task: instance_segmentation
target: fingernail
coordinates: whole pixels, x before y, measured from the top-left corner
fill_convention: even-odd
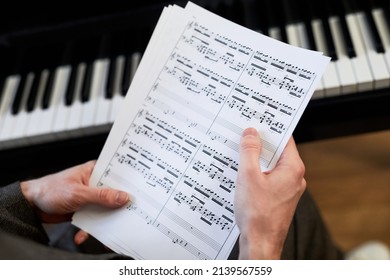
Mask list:
[[[120,191],[120,193],[119,191],[116,197],[116,202],[118,205],[122,205],[128,201],[129,199],[129,197],[127,193],[125,192]]]
[[[88,234],[86,233],[79,233],[77,237],[77,244],[79,244],[79,245],[85,242],[88,237]]]

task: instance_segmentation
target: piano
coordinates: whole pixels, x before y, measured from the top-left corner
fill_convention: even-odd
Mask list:
[[[61,3],[14,2],[0,12],[0,185],[44,175],[98,157],[154,28],[164,6],[171,4],[185,5],[186,1],[164,1],[160,0],[95,2],[87,7],[81,7],[79,2],[71,0]],[[322,52],[332,58],[323,78],[294,133],[297,143],[390,129],[390,1],[380,0],[324,0],[320,1],[296,0],[193,0],[193,2],[237,23],[286,43]]]

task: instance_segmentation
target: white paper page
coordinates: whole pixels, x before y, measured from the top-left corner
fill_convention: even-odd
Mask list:
[[[291,135],[330,59],[318,53],[290,46],[234,24],[190,3],[185,10],[173,5],[164,10],[125,99],[122,109],[115,122],[94,170],[91,182],[98,186],[108,186],[126,191],[132,195],[132,203],[124,208],[114,211],[92,207],[88,207],[74,216],[73,224],[89,232],[114,251],[140,259],[227,259],[239,233],[235,222],[233,209],[234,187],[239,161],[238,146],[242,130],[251,125],[259,130],[263,144],[260,163],[263,171],[273,168]]]

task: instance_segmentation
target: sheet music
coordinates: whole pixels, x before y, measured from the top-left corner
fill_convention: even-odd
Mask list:
[[[91,184],[98,186],[108,186],[126,191],[132,196],[132,203],[126,207],[113,211],[96,207],[88,207],[74,215],[73,223],[90,233],[114,251],[140,259],[227,259],[239,234],[234,217],[234,185],[239,163],[238,147],[242,130],[253,125],[259,130],[262,139],[261,168],[265,171],[273,168],[291,135],[330,59],[319,53],[290,46],[249,30],[213,14],[189,2],[185,9],[177,6],[166,7],[161,16],[128,92],[121,111],[114,124],[93,172]]]

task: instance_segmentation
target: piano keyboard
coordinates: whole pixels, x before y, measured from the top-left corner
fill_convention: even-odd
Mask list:
[[[64,49],[61,56],[62,63],[45,67],[23,67],[14,74],[9,75],[4,78],[0,104],[0,149],[7,149],[61,139],[77,137],[108,132],[113,122],[141,59],[142,54],[141,49],[128,46],[129,41],[118,51],[118,45],[115,45],[115,55],[111,55],[107,47],[108,43],[122,44],[115,38],[105,35],[97,41],[88,39],[81,42],[70,42]],[[93,55],[94,46],[99,46],[98,51]],[[27,54],[33,56],[37,55],[35,48],[32,54]],[[123,47],[127,47],[129,51],[124,51]],[[27,58],[26,64],[31,65]],[[82,45],[85,50],[79,50]]]
[[[11,69],[0,77],[0,150],[8,149],[62,139],[78,137],[108,132],[114,120],[140,61],[148,40],[151,35],[150,29],[142,30],[131,28],[118,32],[105,32],[100,36],[86,36],[62,43],[55,42],[47,45],[37,44],[31,47],[19,47],[3,57]],[[312,98],[318,100],[366,92],[390,87],[390,13],[388,1],[351,1],[269,0],[260,1],[252,0],[219,1],[213,6],[202,5],[210,10],[247,27],[286,43],[322,52],[333,58],[320,84]]]

